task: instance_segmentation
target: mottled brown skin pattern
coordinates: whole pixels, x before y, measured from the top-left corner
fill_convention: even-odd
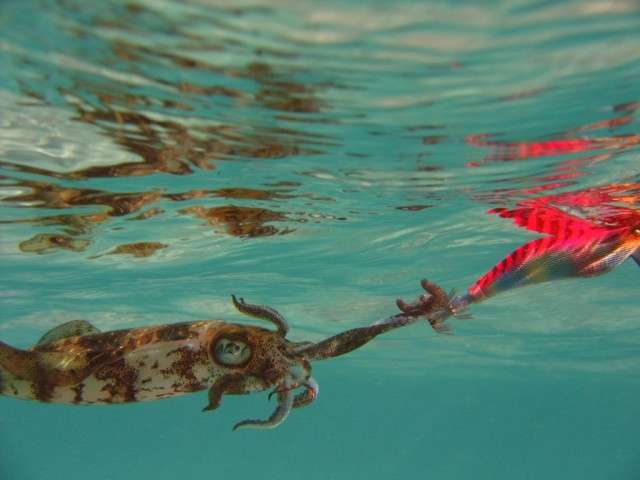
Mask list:
[[[173,383],[172,388],[177,391],[192,392],[196,392],[207,388],[207,382],[200,381],[191,369],[192,365],[208,362],[205,350],[196,350],[186,347],[180,347],[174,351],[177,358],[172,364],[170,368],[158,370],[161,375],[176,376],[182,380]]]
[[[80,383],[90,377],[109,383],[104,390],[109,390],[113,398],[105,397],[104,402],[115,401],[136,401],[135,383],[137,380],[133,366],[125,363],[124,358],[134,352],[143,348],[173,342],[188,341],[197,338],[198,332],[210,322],[196,322],[142,328],[84,335],[73,335],[36,346],[26,350],[16,349],[0,342],[0,366],[16,379],[32,382],[33,399],[44,401],[52,401],[53,387],[75,386],[77,392]],[[76,395],[79,403],[83,403],[81,392]]]
[[[289,325],[275,309],[248,304],[232,295],[234,306],[241,312],[274,323],[276,330],[215,320],[154,326],[102,333],[85,321],[73,321],[56,328],[44,335],[37,345],[23,351],[0,342],[0,394],[38,401],[75,404],[118,403],[159,399],[209,389],[207,411],[219,408],[224,395],[237,395],[273,389],[270,396],[277,396],[277,407],[267,420],[243,420],[234,427],[272,428],[284,422],[292,408],[308,406],[317,397],[318,385],[312,377],[310,361],[331,358],[353,351],[381,334],[425,318],[436,328],[430,317],[442,311],[451,312],[450,296],[437,286],[425,280],[422,285],[427,292],[410,305],[398,300],[401,313],[371,325],[346,331],[315,344],[308,342],[295,343],[285,339]]]
[[[110,395],[109,399],[122,399],[123,402],[131,402],[136,401],[138,392],[137,386],[139,379],[138,373],[134,367],[126,363],[122,358],[98,369],[93,375],[97,379],[107,383],[103,388]],[[73,391],[77,394],[73,399],[83,400],[82,389]]]

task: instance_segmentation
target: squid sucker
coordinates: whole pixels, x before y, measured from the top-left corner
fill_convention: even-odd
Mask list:
[[[218,320],[198,321],[102,332],[84,320],[75,320],[56,327],[44,335],[35,346],[22,350],[0,342],[0,395],[45,402],[84,405],[148,401],[208,390],[208,404],[203,411],[214,410],[220,406],[224,394],[244,394],[272,389],[277,399],[277,407],[268,420],[243,420],[233,427],[273,428],[281,424],[293,409],[309,405],[318,395],[318,385],[311,375],[310,361],[326,359],[347,353],[365,344],[378,335],[414,322],[439,309],[448,308],[450,298],[436,285],[422,282],[427,290],[411,308],[369,326],[348,330],[315,344],[310,342],[292,342],[285,338],[289,329],[286,320],[273,308],[248,304],[232,295],[233,304],[241,313],[274,323],[276,330]]]

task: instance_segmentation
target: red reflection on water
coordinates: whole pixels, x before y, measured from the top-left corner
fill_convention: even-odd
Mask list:
[[[491,147],[490,154],[477,162],[467,162],[468,167],[477,167],[490,162],[506,162],[517,161],[540,157],[581,153],[601,149],[621,149],[631,147],[640,143],[640,135],[634,134],[597,138],[578,137],[552,140],[540,142],[506,142],[487,140],[488,135],[468,135],[465,140],[467,144],[476,147]]]
[[[580,132],[585,131],[602,129],[615,127],[632,123],[636,118],[632,115],[629,115],[621,117],[588,124],[583,126],[568,130],[565,132],[566,134]]]
[[[470,200],[496,204],[505,204],[520,198],[527,198],[531,196],[545,191],[568,187],[577,183],[575,179],[587,175],[587,172],[575,172],[569,173],[530,178],[516,181],[523,184],[532,185],[520,188],[492,189],[490,191],[472,196]],[[514,182],[514,179],[508,179],[509,181]]]

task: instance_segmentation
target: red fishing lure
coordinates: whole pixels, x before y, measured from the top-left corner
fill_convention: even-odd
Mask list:
[[[587,277],[606,273],[619,265],[630,256],[640,265],[640,214],[634,210],[617,207],[617,213],[608,215],[606,225],[599,225],[572,215],[558,208],[549,206],[541,207],[526,206],[510,210],[502,208],[493,209],[488,213],[496,213],[505,218],[512,218],[518,226],[549,235],[531,241],[514,250],[469,288],[467,293],[454,300],[455,308],[480,301],[510,289],[551,280],[576,277]]]

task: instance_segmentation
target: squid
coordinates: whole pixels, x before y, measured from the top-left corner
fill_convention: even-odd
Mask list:
[[[22,350],[0,342],[0,395],[44,402],[84,405],[150,401],[208,390],[208,404],[202,411],[212,411],[220,406],[224,395],[240,395],[272,389],[269,397],[276,395],[277,405],[271,416],[265,420],[248,419],[235,424],[233,430],[244,427],[273,428],[285,421],[292,409],[305,407],[314,401],[319,391],[318,384],[312,376],[311,362],[343,355],[364,345],[378,335],[415,322],[449,306],[450,298],[437,286],[425,280],[421,283],[427,291],[411,304],[398,301],[406,310],[368,326],[348,330],[319,342],[292,342],[286,338],[290,328],[284,317],[273,308],[246,303],[242,298],[231,297],[235,308],[243,314],[270,322],[276,329],[213,320],[179,323],[103,332],[85,320],[75,320],[56,327],[42,336],[35,346]]]

